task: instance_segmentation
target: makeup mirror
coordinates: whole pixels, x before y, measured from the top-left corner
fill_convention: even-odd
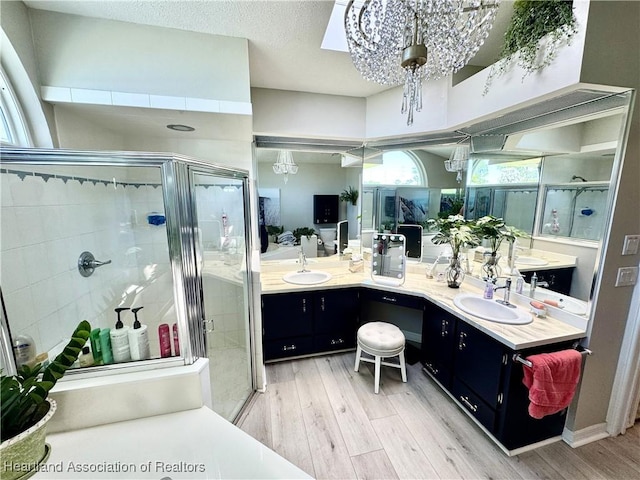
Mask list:
[[[376,283],[395,286],[399,286],[403,284],[405,280],[406,256],[406,241],[403,235],[396,234],[374,233],[372,239],[372,245],[371,270],[372,280]]]

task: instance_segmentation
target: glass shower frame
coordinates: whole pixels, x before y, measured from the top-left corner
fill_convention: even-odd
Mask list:
[[[173,292],[178,324],[181,335],[181,356],[162,358],[143,361],[96,366],[87,371],[79,369],[68,371],[68,377],[76,379],[94,376],[193,364],[199,357],[206,357],[206,349],[204,333],[204,311],[196,262],[197,242],[194,233],[196,226],[190,188],[192,179],[190,168],[213,175],[236,179],[242,182],[245,218],[245,256],[247,273],[251,272],[252,225],[250,216],[248,171],[209,164],[178,155],[141,152],[92,152],[2,147],[0,165],[5,168],[15,164],[27,164],[34,166],[157,167],[161,173],[170,262],[173,281]],[[252,284],[250,277],[245,285],[248,309],[247,316],[250,335],[249,354],[251,361],[252,389],[256,384],[256,371],[254,363],[254,349],[255,343],[253,323],[254,317]],[[3,308],[0,335],[3,348],[10,344],[9,330]],[[9,373],[15,368],[13,356],[4,351],[3,363]]]

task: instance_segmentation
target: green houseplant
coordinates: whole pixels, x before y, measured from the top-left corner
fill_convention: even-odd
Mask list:
[[[340,200],[344,202],[348,202],[352,205],[356,206],[359,196],[359,191],[354,186],[349,186],[348,189],[343,190],[343,191],[340,195]]]
[[[465,274],[460,264],[460,253],[463,248],[471,248],[477,246],[480,242],[474,230],[474,222],[469,220],[465,220],[462,215],[451,215],[446,218],[431,219],[427,222],[429,226],[437,231],[436,235],[432,238],[432,242],[437,245],[446,244],[450,244],[452,251],[452,256],[446,271],[447,281],[448,286],[452,288],[458,288],[462,282]]]
[[[301,227],[293,230],[293,234],[296,240],[296,244],[300,245],[300,240],[303,235],[307,237],[309,240],[311,236],[315,234],[315,230],[312,228],[305,227]]]
[[[0,382],[1,418],[1,439],[0,452],[2,456],[2,464],[0,468],[1,478],[9,480],[25,475],[24,466],[35,467],[46,458],[47,451],[45,443],[46,423],[56,410],[55,402],[48,398],[48,393],[77,359],[89,337],[91,329],[89,322],[81,321],[73,333],[71,339],[60,354],[46,368],[39,364],[32,367],[24,365],[19,368],[16,375],[2,375]]]
[[[485,253],[485,257],[482,268],[483,272],[483,278],[495,280],[500,274],[500,270],[498,265],[499,257],[498,251],[503,241],[506,240],[512,244],[521,232],[513,227],[507,226],[502,218],[489,215],[480,218],[475,223],[473,227],[474,232],[479,239],[488,241],[490,251]]]
[[[551,64],[557,56],[558,51],[563,45],[570,44],[572,38],[577,33],[576,19],[573,13],[572,1],[560,0],[515,0],[513,7],[513,14],[508,28],[505,34],[504,43],[497,62],[493,64],[486,82],[484,92],[486,94],[494,78],[503,75],[512,64],[516,64],[525,70],[524,76],[542,69]],[[540,42],[546,36],[546,42]]]

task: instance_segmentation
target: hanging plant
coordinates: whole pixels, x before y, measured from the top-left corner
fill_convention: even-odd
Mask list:
[[[565,45],[569,45],[573,37],[577,33],[576,19],[573,13],[573,1],[557,0],[516,0],[513,6],[514,10],[509,27],[506,31],[504,45],[497,62],[492,65],[485,86],[483,96],[487,93],[493,79],[503,75],[514,63],[524,69],[523,79],[529,74],[542,69],[551,64],[556,57],[559,49]],[[546,43],[539,42],[547,35]]]

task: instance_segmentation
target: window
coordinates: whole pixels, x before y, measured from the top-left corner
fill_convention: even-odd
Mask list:
[[[491,159],[486,158],[482,159],[477,158],[472,161],[473,165],[470,177],[469,185],[490,185],[538,183],[540,176],[540,170],[541,158],[536,158],[528,160],[513,160]]]
[[[0,67],[0,143],[5,144],[19,146],[31,146],[30,138],[24,117],[16,96],[4,71]]]
[[[392,185],[423,186],[427,186],[427,177],[422,162],[409,153],[402,151],[392,151],[382,154],[382,164],[364,164],[363,173],[363,181],[364,185]]]

